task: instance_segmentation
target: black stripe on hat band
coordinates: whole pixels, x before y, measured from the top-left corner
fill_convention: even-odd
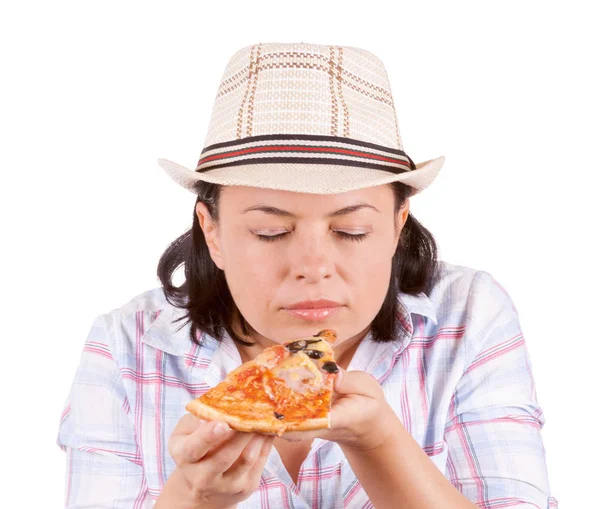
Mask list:
[[[261,158],[244,159],[197,169],[196,172],[201,173],[207,172],[215,169],[233,166],[241,166],[255,164],[272,164],[289,163],[312,164],[318,164],[339,165],[343,166],[367,168],[385,171],[394,174],[399,174],[411,171],[407,168],[404,168],[361,161],[343,159],[295,157],[259,157]]]
[[[288,140],[329,142],[333,142],[345,144],[355,145],[391,153],[402,156],[408,157],[408,155],[402,150],[378,144],[350,138],[326,135],[298,134],[271,134],[263,135],[251,136],[239,139],[214,144],[207,146],[202,150],[201,155],[208,151],[225,147],[235,147],[236,145],[251,144],[255,142],[266,141]]]
[[[320,153],[335,156],[341,158],[363,158],[367,161],[381,164],[386,163],[394,165],[409,166],[411,162],[394,156],[371,152],[348,145],[342,147],[334,146],[299,144],[290,145],[284,144],[271,144],[267,145],[261,144],[256,144],[220,152],[209,154],[199,160],[197,165],[197,169],[208,165],[217,163],[220,160],[224,161],[234,157],[239,158],[264,157],[275,156],[281,153],[295,153],[299,156],[305,153],[305,157],[312,157],[312,154],[319,155]],[[405,159],[410,159],[405,155]]]

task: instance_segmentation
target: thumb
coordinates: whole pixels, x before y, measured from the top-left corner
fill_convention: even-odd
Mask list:
[[[334,390],[338,395],[351,394],[370,395],[373,390],[372,388],[375,383],[379,388],[379,384],[375,378],[366,372],[358,371],[347,371],[340,367],[340,371],[337,373],[334,385]]]
[[[345,374],[346,372],[342,367],[338,365],[339,370],[335,377],[334,382],[334,391],[337,393],[342,393],[344,383],[343,379],[345,378]]]

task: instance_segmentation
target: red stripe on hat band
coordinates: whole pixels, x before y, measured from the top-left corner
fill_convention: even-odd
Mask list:
[[[282,146],[265,146],[217,154],[200,159],[198,166],[210,161],[252,153],[261,152],[286,151],[299,151],[327,153],[334,153],[350,155],[406,165],[409,166],[408,162],[400,159],[392,158],[368,153],[345,149],[330,147],[314,147],[296,146],[284,145]]]

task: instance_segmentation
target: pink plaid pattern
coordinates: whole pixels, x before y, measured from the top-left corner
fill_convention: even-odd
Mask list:
[[[380,381],[388,401],[412,436],[456,488],[481,508],[554,508],[559,506],[550,493],[541,433],[545,418],[537,401],[530,360],[515,306],[503,288],[489,273],[441,261],[442,271],[431,295],[398,295],[398,315],[403,331],[394,343],[375,344],[368,335],[359,347],[348,369],[366,371]],[[161,288],[154,288],[134,297],[130,302],[96,318],[82,349],[81,359],[59,422],[58,444],[67,453],[65,507],[152,508],[175,465],[167,450],[167,441],[187,402],[214,386],[242,361],[230,337],[220,344],[212,337],[204,336],[200,347],[189,342],[189,327],[171,323],[181,312],[166,302]],[[295,484],[287,473],[275,448],[271,453],[258,488],[239,508],[368,508],[373,506],[336,443],[316,439]]]

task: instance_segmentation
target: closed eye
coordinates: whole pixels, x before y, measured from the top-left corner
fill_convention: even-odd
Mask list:
[[[354,234],[346,233],[348,232],[334,230],[334,233],[343,239],[355,242],[359,242],[365,240],[369,235],[368,233]],[[291,232],[284,232],[276,235],[266,235],[256,234],[256,235],[260,241],[269,243],[274,242],[282,239]]]

